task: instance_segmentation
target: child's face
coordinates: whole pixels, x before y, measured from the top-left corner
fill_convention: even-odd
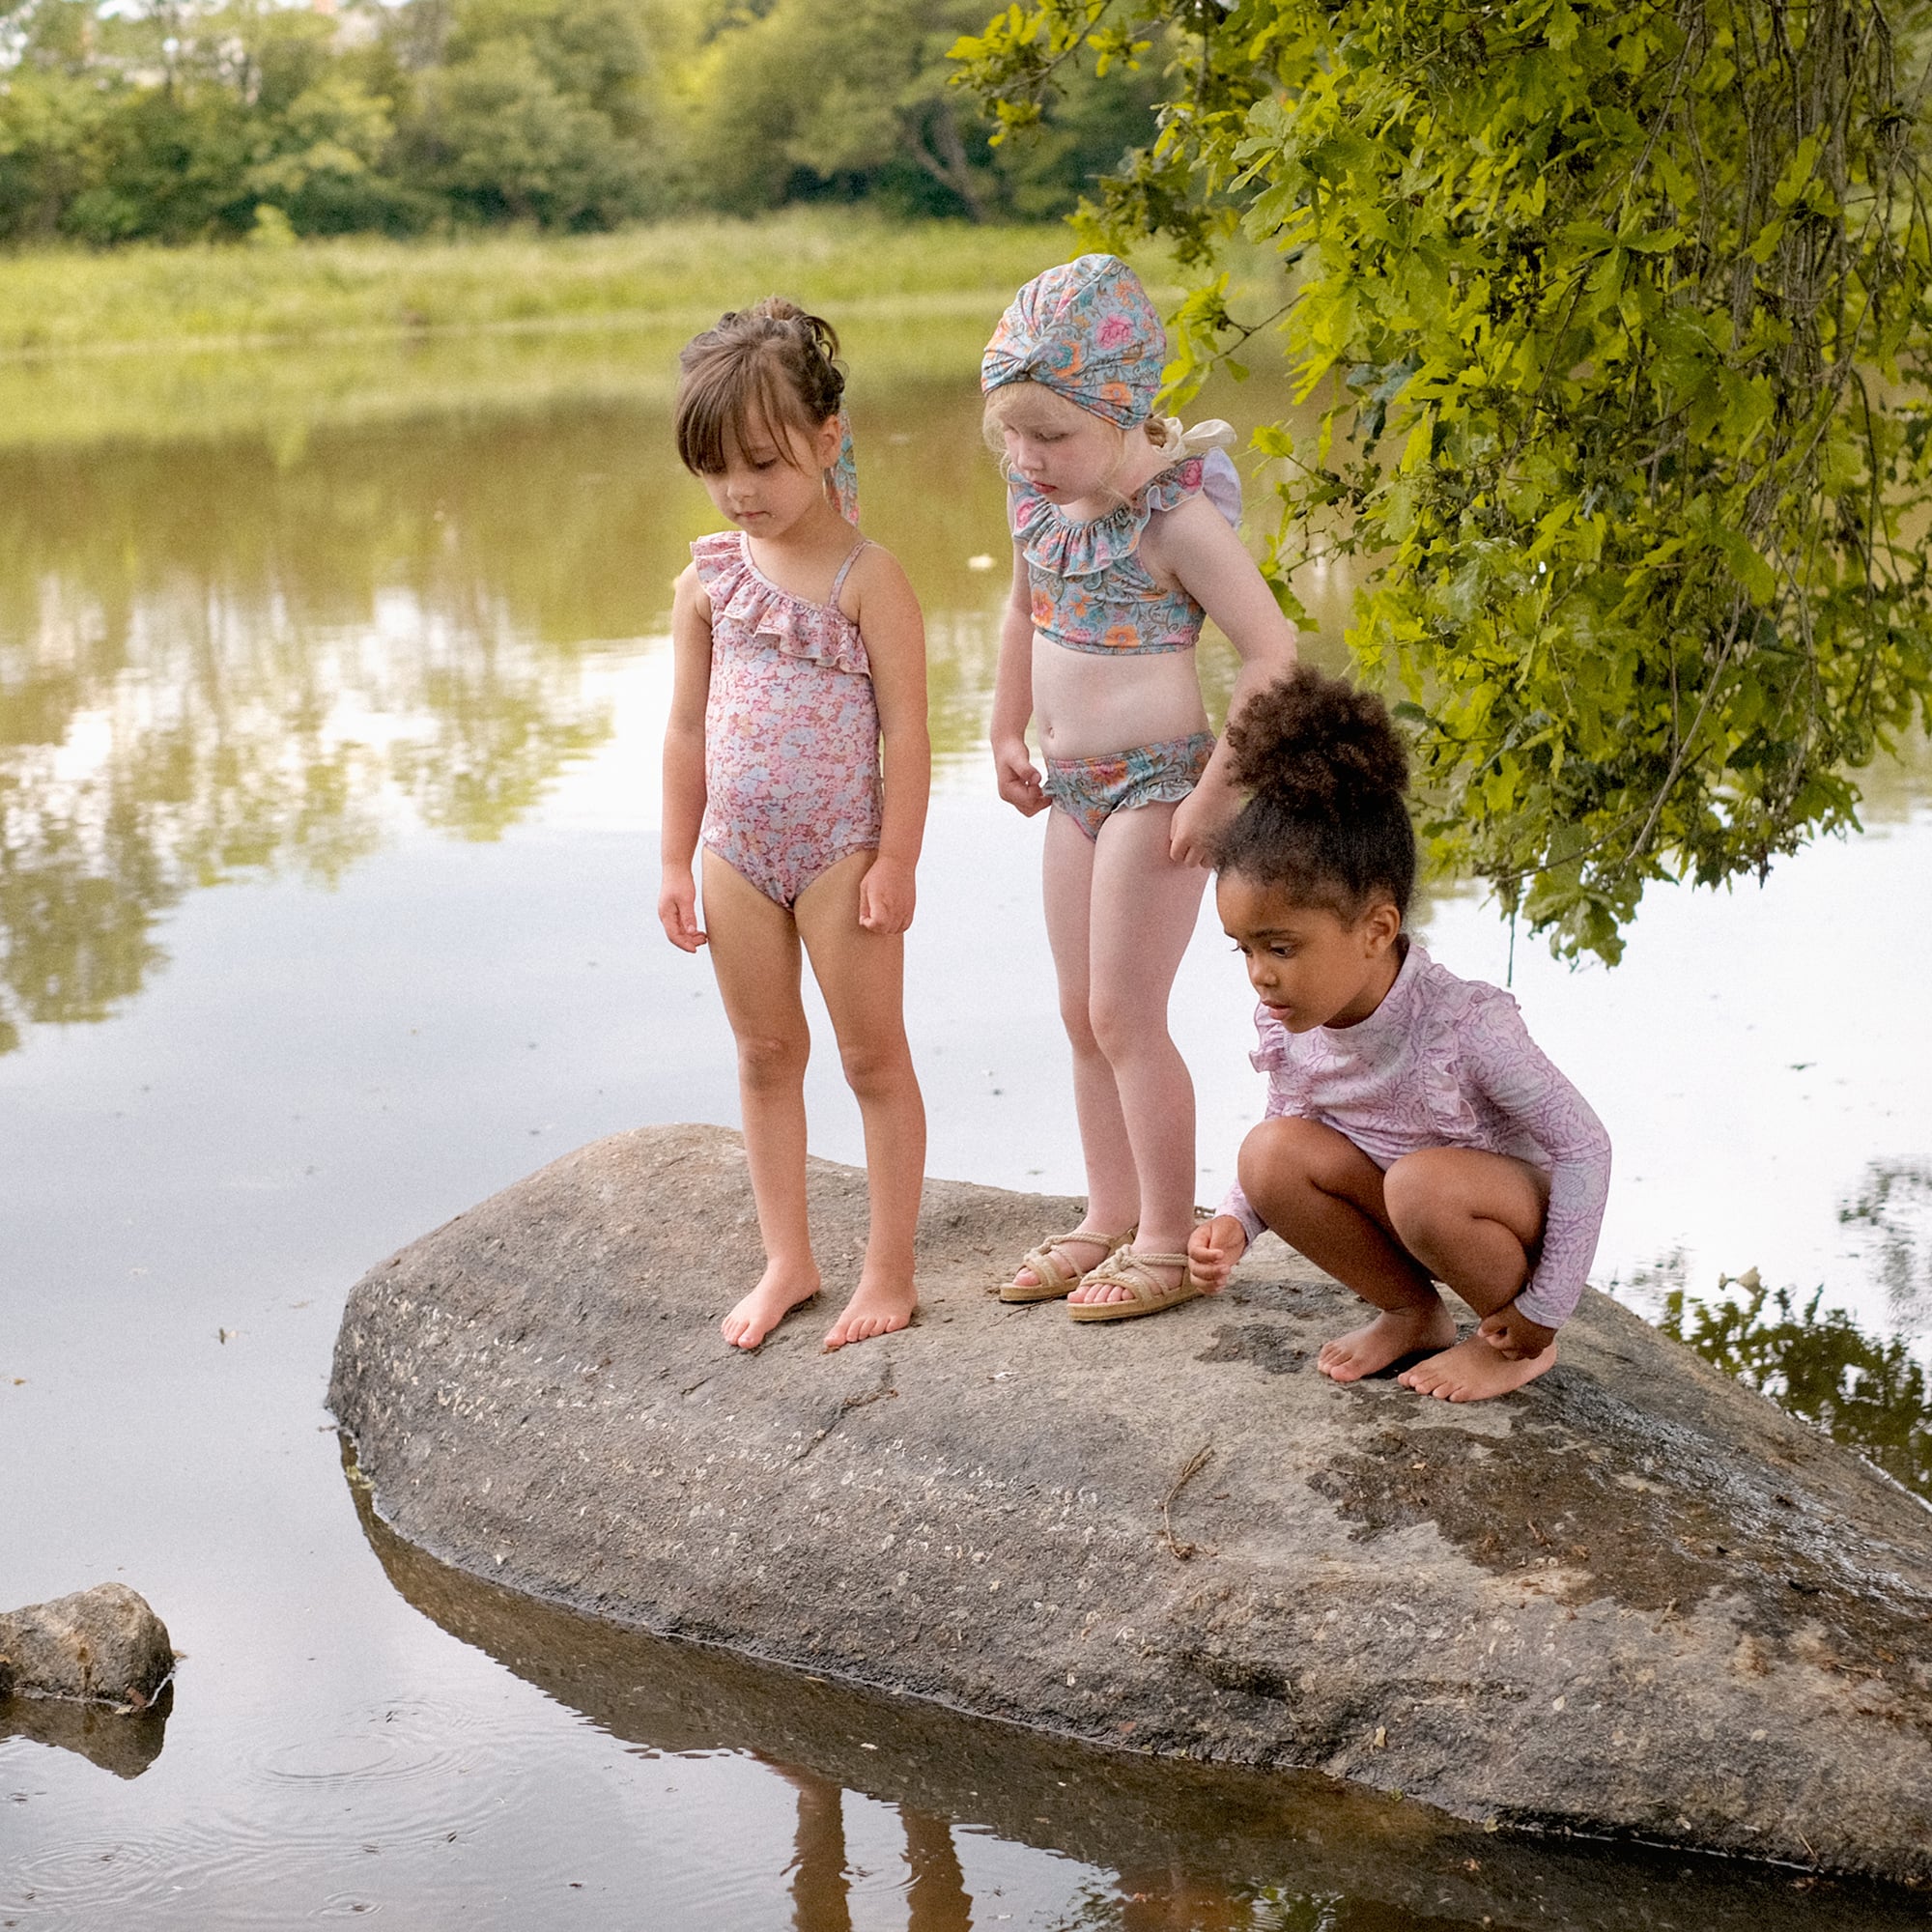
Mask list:
[[[1078,501],[1101,493],[1122,462],[1122,433],[1102,419],[1069,405],[1049,414],[1034,415],[1003,427],[1003,445],[1007,466],[1048,498],[1065,502]]]
[[[1216,901],[1222,923],[1243,956],[1252,986],[1271,1014],[1291,1033],[1356,1024],[1376,1009],[1393,982],[1398,964],[1392,949],[1402,926],[1399,911],[1390,901],[1376,902],[1350,923],[1328,907],[1295,904],[1277,887],[1258,884],[1237,872],[1226,871],[1217,879]]]
[[[700,476],[717,510],[756,537],[781,537],[806,517],[828,505],[822,473],[837,458],[840,431],[835,417],[810,435],[787,425],[776,433],[756,420],[748,425],[744,444],[727,443],[724,468]]]

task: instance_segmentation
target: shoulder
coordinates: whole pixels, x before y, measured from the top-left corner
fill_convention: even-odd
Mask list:
[[[838,605],[840,611],[862,627],[869,642],[882,625],[895,626],[922,621],[918,597],[902,566],[890,551],[869,540],[854,561],[840,590]]]
[[[1225,558],[1235,553],[1247,555],[1238,534],[1240,504],[1238,478],[1224,452],[1216,449],[1178,464],[1152,480],[1134,500],[1134,510],[1144,524],[1151,554],[1179,564],[1188,559]]]
[[[1432,957],[1421,946],[1412,941],[1404,974],[1412,1009],[1420,1017],[1456,1024],[1495,1020],[1520,1025],[1518,1004],[1511,993],[1489,982],[1464,979]]]
[[[704,578],[695,558],[679,572],[673,582],[673,613],[694,612],[708,621],[710,614],[710,599]]]
[[[867,539],[846,575],[839,602],[855,617],[867,599],[882,597],[914,597],[910,581],[894,554],[875,541]]]

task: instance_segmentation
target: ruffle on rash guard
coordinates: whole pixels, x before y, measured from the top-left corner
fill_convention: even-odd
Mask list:
[[[1207,612],[1183,588],[1160,586],[1138,559],[1138,545],[1152,514],[1173,510],[1195,495],[1205,495],[1232,526],[1238,526],[1241,505],[1239,475],[1224,449],[1213,448],[1172,465],[1106,516],[1085,522],[1068,519],[1053,501],[1017,476],[1009,484],[1011,531],[1028,563],[1035,631],[1067,649],[1095,654],[1150,654],[1191,648],[1197,643]]]
[[[741,638],[764,639],[783,655],[831,669],[869,677],[869,659],[857,625],[838,608],[837,597],[845,573],[842,567],[829,601],[818,605],[779,588],[752,564],[746,532],[726,529],[698,539],[692,544],[693,560],[711,603],[714,637],[721,627]]]

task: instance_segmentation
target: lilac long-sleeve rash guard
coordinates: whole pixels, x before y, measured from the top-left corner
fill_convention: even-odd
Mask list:
[[[1513,996],[1489,984],[1460,980],[1410,941],[1396,980],[1376,1012],[1351,1027],[1291,1034],[1261,1008],[1253,1065],[1269,1075],[1265,1117],[1309,1118],[1343,1134],[1384,1170],[1403,1155],[1427,1148],[1466,1147],[1523,1158],[1549,1175],[1550,1189],[1541,1251],[1533,1275],[1515,1304],[1529,1320],[1554,1329],[1575,1313],[1595,1253],[1607,1195],[1611,1162],[1608,1135],[1594,1111],[1529,1037]],[[1236,1182],[1219,1210],[1240,1221],[1252,1241],[1264,1227]]]

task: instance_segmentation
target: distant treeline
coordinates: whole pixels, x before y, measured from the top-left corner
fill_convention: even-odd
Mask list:
[[[971,98],[948,86],[947,47],[981,25],[993,0],[315,0],[312,7],[152,0],[137,9],[87,0],[0,0],[0,242],[159,240],[380,231],[407,235],[509,223],[578,231],[707,208],[746,213],[798,200],[867,200],[904,214],[1042,217],[1068,209],[1087,185],[1151,133],[1155,70],[1078,81],[1039,133],[994,150]]]

